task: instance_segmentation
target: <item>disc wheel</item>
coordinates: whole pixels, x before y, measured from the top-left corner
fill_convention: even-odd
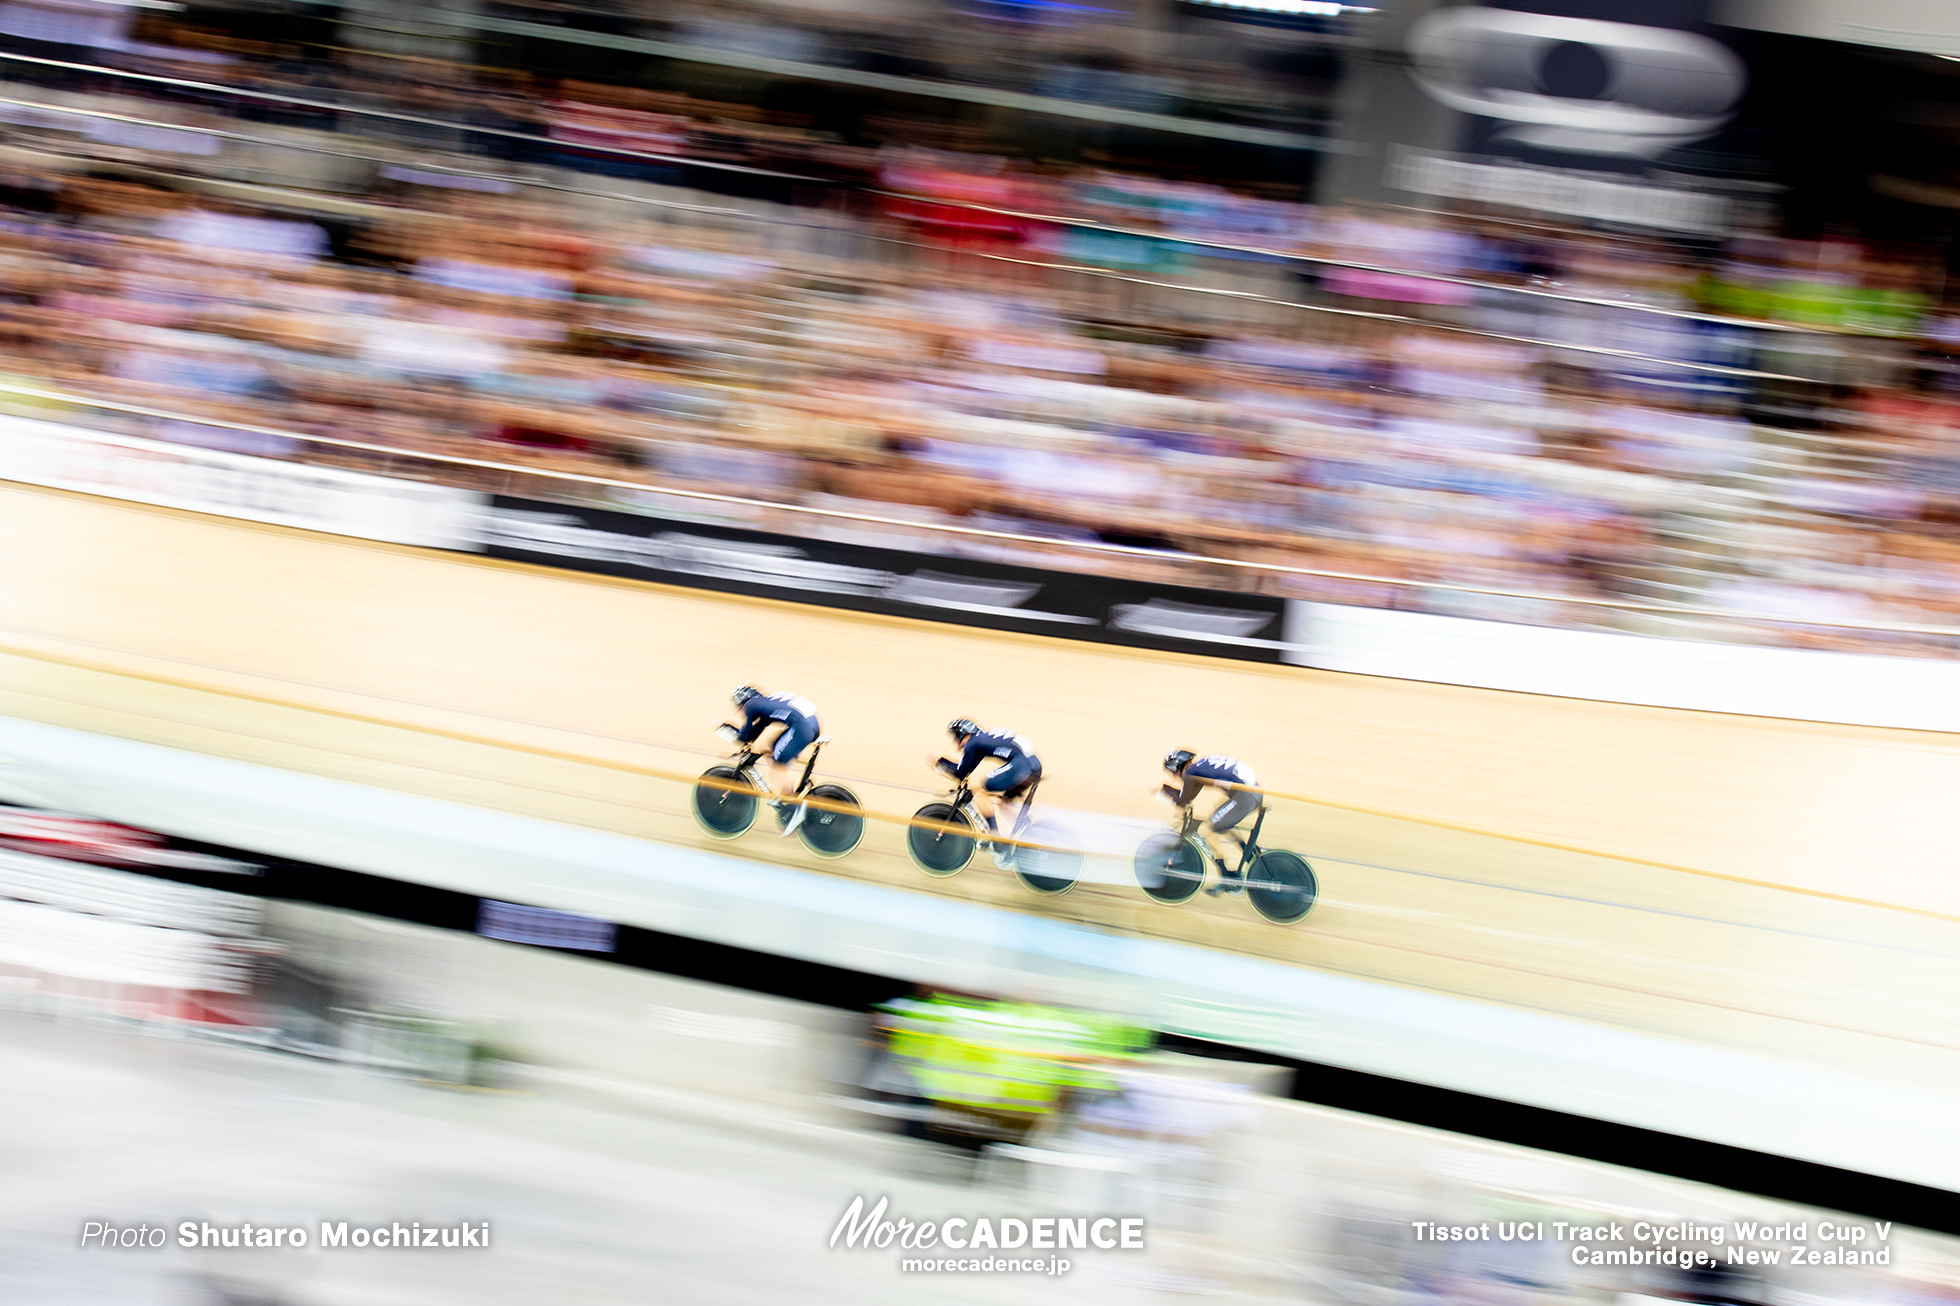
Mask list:
[[[1139,885],[1152,900],[1169,905],[1181,904],[1194,896],[1203,884],[1206,874],[1205,858],[1193,842],[1166,831],[1147,838],[1135,853],[1134,869]]]
[[[854,850],[862,840],[865,824],[860,802],[852,792],[840,785],[820,784],[810,789],[807,796],[823,806],[811,805],[798,832],[801,841],[818,857],[829,859],[842,857]]]
[[[692,809],[697,822],[707,834],[718,839],[733,839],[747,832],[755,822],[759,804],[752,778],[730,766],[715,766],[704,772],[693,791]]]
[[[908,849],[915,863],[928,874],[940,877],[956,875],[970,863],[978,847],[977,827],[963,811],[943,802],[925,804],[915,815],[915,823],[907,831]],[[945,826],[957,827],[948,831]]]
[[[1072,836],[1066,829],[1053,823],[1034,822],[1022,836],[1028,843],[1014,845],[1012,865],[1016,876],[1024,886],[1036,893],[1052,896],[1067,892],[1078,883],[1082,860],[1080,853],[1064,846]]]
[[[1317,900],[1317,878],[1311,866],[1301,857],[1288,851],[1275,850],[1262,853],[1253,865],[1247,878],[1246,893],[1255,910],[1268,921],[1278,924],[1291,924],[1305,918]]]

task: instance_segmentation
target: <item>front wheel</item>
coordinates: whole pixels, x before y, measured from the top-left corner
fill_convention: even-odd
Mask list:
[[[1202,850],[1192,841],[1165,830],[1145,840],[1134,855],[1134,869],[1140,888],[1155,901],[1169,905],[1181,904],[1195,895],[1206,878],[1206,863]]]
[[[1251,867],[1246,883],[1247,895],[1256,911],[1268,921],[1278,924],[1292,924],[1304,918],[1313,907],[1317,897],[1317,878],[1311,866],[1302,858],[1292,852],[1275,850],[1262,853]]]
[[[820,784],[809,790],[807,797],[816,801],[809,808],[798,834],[805,846],[818,857],[829,859],[842,857],[854,850],[862,840],[865,824],[860,802],[852,792],[840,785]]]
[[[928,874],[938,877],[953,876],[967,867],[977,851],[979,830],[972,817],[964,810],[943,802],[925,804],[915,813],[913,825],[907,831],[908,849],[915,863]]]
[[[706,833],[717,839],[733,839],[747,832],[756,820],[758,805],[756,786],[752,777],[730,766],[718,765],[707,769],[694,787],[692,807],[695,818]]]
[[[1014,845],[1012,863],[1015,874],[1022,884],[1032,891],[1046,895],[1058,895],[1072,889],[1078,881],[1082,860],[1080,853],[1063,845],[1072,837],[1065,828],[1052,823],[1036,822],[1023,834],[1028,843]]]

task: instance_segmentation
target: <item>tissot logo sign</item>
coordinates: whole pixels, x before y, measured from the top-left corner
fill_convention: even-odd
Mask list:
[[[1723,44],[1694,32],[1617,21],[1465,5],[1435,11],[1412,26],[1407,40],[1414,78],[1427,93],[1446,106],[1501,123],[1491,141],[1585,155],[1652,160],[1668,150],[1715,133],[1728,122],[1748,82],[1742,62]]]

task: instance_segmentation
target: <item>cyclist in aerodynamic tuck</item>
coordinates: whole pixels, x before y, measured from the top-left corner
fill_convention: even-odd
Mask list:
[[[1026,796],[1042,773],[1042,764],[1025,739],[1011,732],[982,730],[973,720],[959,717],[948,725],[948,732],[963,750],[957,763],[941,756],[931,764],[963,781],[984,762],[993,760],[999,764],[974,791],[974,806],[990,833],[1012,835]],[[989,850],[998,866],[1005,867],[1012,861],[1012,845],[989,842]]]
[[[1180,782],[1177,786],[1164,785],[1160,792],[1180,811],[1189,808],[1206,790],[1217,790],[1224,798],[1199,827],[1199,835],[1211,851],[1220,873],[1220,882],[1207,891],[1211,894],[1243,892],[1244,842],[1229,832],[1260,808],[1263,796],[1257,789],[1258,779],[1251,769],[1232,757],[1221,755],[1197,757],[1191,750],[1176,749],[1164,759],[1164,770]],[[1228,864],[1224,850],[1235,849],[1238,855]]]
[[[787,817],[779,822],[779,835],[791,836],[805,820],[807,808],[796,799],[792,765],[821,734],[815,706],[797,694],[770,695],[746,683],[730,696],[745,718],[733,737],[737,743],[751,746],[770,730],[780,728],[768,750],[765,781],[772,792],[767,802],[782,817],[787,804]]]

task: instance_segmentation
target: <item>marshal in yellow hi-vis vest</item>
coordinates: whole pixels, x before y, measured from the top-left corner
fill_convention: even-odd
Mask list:
[[[1063,1106],[1071,1093],[1115,1089],[1109,1067],[1137,1056],[1150,1045],[1147,1031],[1107,1017],[1037,1004],[972,1000],[936,995],[926,1000],[904,1000],[884,1006],[891,1034],[891,1049],[927,1098],[937,1104],[979,1112],[1037,1116]]]

